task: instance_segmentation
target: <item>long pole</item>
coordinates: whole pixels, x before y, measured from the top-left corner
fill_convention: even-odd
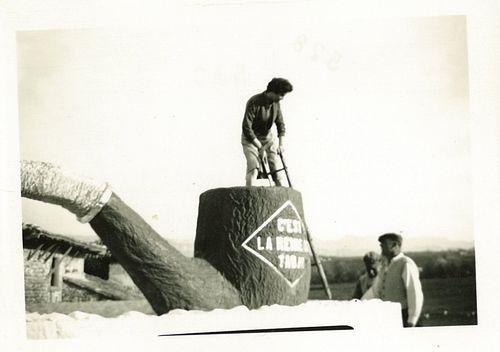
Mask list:
[[[292,186],[288,172],[288,171],[283,155],[281,152],[278,152],[278,154],[280,157],[283,165],[283,169],[285,172],[286,177],[290,188],[293,188],[293,186]]]
[[[314,261],[317,267],[326,293],[329,300],[333,299],[332,298],[332,294],[330,290],[324,270],[319,257],[314,249],[311,236],[307,225],[303,219],[303,222],[304,227]],[[291,182],[286,164],[282,153],[278,151],[278,155],[280,156],[289,186],[291,188],[293,188]]]
[[[330,290],[328,282],[322,265],[319,257],[314,249],[312,238],[305,222],[304,220],[303,222],[306,232],[306,233],[311,251],[312,254],[320,275],[321,281],[322,279],[323,286],[329,300],[333,299],[332,298],[332,294]]]
[[[259,157],[261,164],[262,170],[269,182],[269,186],[272,186],[272,183],[270,174],[267,169],[266,164],[263,157],[260,154]]]

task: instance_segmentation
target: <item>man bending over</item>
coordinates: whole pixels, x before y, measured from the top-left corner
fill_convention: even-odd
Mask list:
[[[286,79],[280,78],[274,78],[268,83],[266,91],[258,94],[251,97],[247,103],[242,126],[242,133],[241,142],[243,147],[243,151],[247,161],[246,180],[246,185],[251,186],[255,184],[261,165],[259,157],[268,162],[271,173],[276,186],[282,186],[282,176],[275,172],[279,167],[279,163],[277,153],[282,153],[284,150],[283,142],[285,131],[285,126],[279,103],[285,95],[293,90],[292,85]],[[271,130],[273,124],[276,124],[279,142],[276,139]]]

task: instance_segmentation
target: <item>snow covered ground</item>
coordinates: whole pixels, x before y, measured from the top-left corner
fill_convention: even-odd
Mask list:
[[[189,311],[177,309],[161,316],[154,316],[132,311],[126,313],[114,318],[105,318],[98,315],[79,312],[74,312],[68,315],[57,313],[44,314],[30,313],[26,315],[27,337],[31,339],[80,338],[116,338],[120,336],[135,337],[154,337],[165,334],[176,334],[206,332],[263,329],[315,327],[322,326],[345,325],[351,326],[356,330],[384,330],[401,328],[400,304],[385,302],[379,300],[361,301],[337,301],[313,300],[297,306],[282,306],[278,305],[264,306],[255,310],[250,310],[244,306],[239,306],[229,310],[217,309],[207,312],[193,310]]]

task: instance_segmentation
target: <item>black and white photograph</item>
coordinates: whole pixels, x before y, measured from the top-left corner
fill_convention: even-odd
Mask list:
[[[84,5],[62,7],[58,16],[39,5],[15,24],[15,6],[6,1],[5,24],[2,42],[9,51],[2,69],[9,77],[1,91],[11,98],[5,106],[13,112],[8,161],[9,175],[18,175],[4,187],[17,233],[1,234],[11,242],[4,280],[14,280],[21,312],[15,316],[31,346],[52,341],[149,340],[167,347],[171,341],[206,341],[213,347],[220,341],[298,339],[302,347],[338,338],[353,339],[363,335],[381,347],[385,336],[401,335],[416,340],[421,336],[438,341],[440,332],[447,335],[445,341],[459,347],[459,336],[472,336],[492,318],[482,317],[481,296],[488,281],[483,269],[495,270],[486,252],[497,229],[488,214],[498,211],[498,121],[488,107],[478,107],[486,86],[490,100],[496,90],[475,63],[487,64],[479,38],[500,34],[472,14],[407,11],[397,14],[342,13],[321,1],[187,1],[179,4],[157,5],[150,18],[130,19],[152,13],[132,6],[121,20],[119,4],[103,6],[105,15],[96,16]]]

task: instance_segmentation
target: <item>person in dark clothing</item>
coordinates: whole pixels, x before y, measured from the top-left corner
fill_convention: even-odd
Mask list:
[[[370,289],[376,277],[378,272],[378,268],[380,261],[380,257],[376,252],[370,251],[364,255],[363,259],[365,266],[366,272],[361,275],[358,279],[353,297],[355,299],[363,299],[368,290]]]
[[[285,126],[280,106],[280,102],[286,94],[292,91],[293,87],[286,79],[280,78],[274,78],[268,83],[266,91],[255,95],[248,100],[242,125],[242,133],[241,140],[243,151],[247,161],[246,180],[246,185],[251,186],[255,184],[261,165],[259,158],[268,161],[271,172],[278,170],[281,166],[278,157],[278,153],[283,153],[284,149],[284,144]],[[272,173],[273,179],[277,186],[283,185],[281,173]],[[271,131],[271,127],[275,124],[277,128],[279,143],[276,138]]]

